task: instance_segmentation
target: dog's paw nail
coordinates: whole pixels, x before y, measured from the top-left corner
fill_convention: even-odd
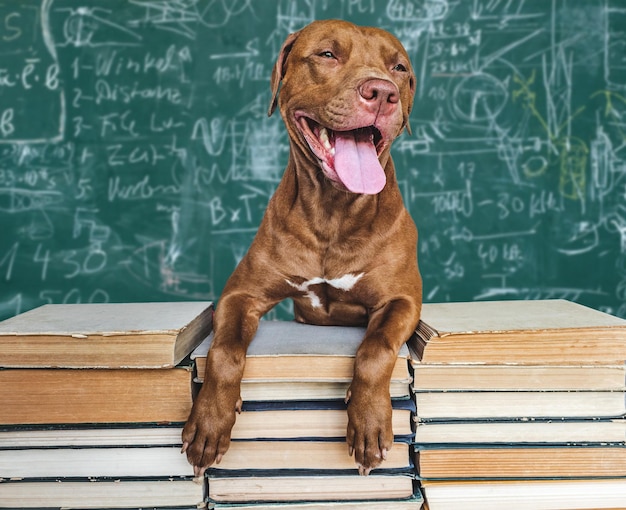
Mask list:
[[[381,451],[383,460],[387,460],[388,449],[384,448]]]
[[[222,462],[223,454],[219,453],[218,453],[215,460],[216,464],[220,464],[221,460]]]
[[[188,442],[184,442],[181,448],[181,454],[184,454],[187,450],[189,446],[189,444]]]
[[[349,446],[349,456],[353,456],[354,452],[354,448],[353,446]]]
[[[367,468],[360,464],[357,464],[359,476],[367,476],[370,474],[371,468]]]

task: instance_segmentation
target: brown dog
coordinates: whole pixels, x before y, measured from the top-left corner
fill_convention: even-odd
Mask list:
[[[236,415],[241,409],[240,386],[248,346],[256,331],[260,317],[283,299],[293,298],[296,320],[317,325],[367,325],[366,335],[356,355],[353,380],[347,396],[348,416],[347,443],[362,475],[380,464],[393,443],[389,387],[392,368],[399,350],[418,323],[421,307],[421,282],[417,262],[417,230],[401,199],[389,145],[407,125],[416,83],[407,54],[397,39],[381,29],[360,27],[344,21],[315,21],[285,40],[271,78],[273,100],[268,112],[270,116],[278,104],[290,137],[291,150],[287,168],[269,204],[253,244],[226,284],[215,314],[215,335],[208,357],[204,382],[183,432],[183,449],[198,476],[227,452]]]

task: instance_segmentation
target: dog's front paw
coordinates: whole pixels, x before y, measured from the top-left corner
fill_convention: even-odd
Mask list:
[[[229,448],[231,431],[236,419],[236,412],[241,412],[241,399],[237,398],[234,405],[223,406],[213,398],[203,398],[202,393],[195,401],[190,415],[182,433],[182,453],[186,453],[188,461],[194,468],[195,477],[201,477],[209,466],[215,463],[219,464],[223,456]]]
[[[348,403],[348,424],[346,437],[349,449],[349,454],[354,456],[360,475],[368,475],[370,471],[378,466],[386,459],[387,453],[393,446],[392,413],[391,403],[388,394],[364,391],[359,391],[355,388],[351,388],[346,399]]]

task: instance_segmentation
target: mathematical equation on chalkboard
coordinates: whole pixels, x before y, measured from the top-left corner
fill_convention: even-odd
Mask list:
[[[0,4],[0,320],[43,303],[217,299],[228,276],[245,253],[287,162],[289,145],[279,114],[268,117],[269,77],[284,37],[316,19],[337,18],[388,29],[403,42],[412,60],[417,76],[416,102],[411,118],[412,135],[402,134],[392,150],[404,199],[420,231],[419,254],[425,301],[500,299],[566,298],[626,317],[626,9],[620,0],[466,0],[336,0],[231,0],[116,0],[81,2],[70,0],[29,0]],[[281,303],[271,317],[290,317],[290,303]]]

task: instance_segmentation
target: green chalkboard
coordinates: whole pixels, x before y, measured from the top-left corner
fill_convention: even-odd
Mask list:
[[[123,1],[24,0],[0,4],[0,319],[48,302],[115,302],[218,298],[225,281],[246,250],[287,161],[288,145],[280,116],[267,117],[270,71],[284,37],[315,19],[341,18],[390,30],[405,44],[415,66],[418,83],[411,123],[414,133],[397,139],[393,152],[405,201],[420,231],[419,254],[426,302],[497,299],[567,298],[626,317],[626,10],[621,0],[336,0],[261,0]],[[289,317],[291,303],[280,304],[271,316]]]

